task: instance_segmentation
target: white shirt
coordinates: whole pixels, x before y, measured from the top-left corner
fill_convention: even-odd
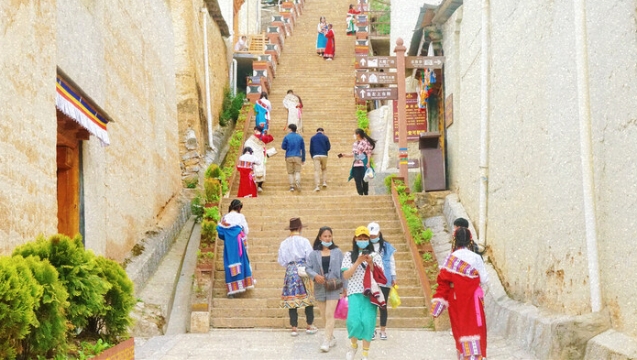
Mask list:
[[[455,256],[461,260],[466,262],[476,269],[479,273],[481,285],[488,283],[488,276],[484,262],[481,256],[470,250],[465,248],[461,248],[453,252],[452,255]]]
[[[244,153],[246,154],[242,154],[239,158],[239,162],[240,161],[250,162],[254,164],[259,165],[261,164],[261,162],[257,157],[252,154],[248,153]],[[259,151],[259,149],[253,149],[253,151]]]
[[[294,235],[285,239],[280,245],[278,253],[278,262],[281,266],[286,267],[288,263],[306,260],[313,250],[309,240],[299,235]]]
[[[243,229],[245,235],[247,236],[249,232],[248,224],[244,215],[235,211],[231,211],[224,216],[222,221],[219,224],[220,226],[228,228],[236,225],[240,225]],[[223,222],[229,223],[229,226],[223,226]]]
[[[365,269],[361,263],[356,269],[354,273],[347,282],[347,294],[363,293],[364,289],[363,282],[365,273]],[[341,268],[341,271],[345,271],[349,269],[352,265],[351,256],[351,252],[345,252]],[[382,260],[380,256],[376,253],[372,253],[371,255],[375,266],[377,266],[381,269],[383,269]]]

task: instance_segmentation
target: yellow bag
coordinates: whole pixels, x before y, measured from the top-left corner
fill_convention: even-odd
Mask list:
[[[398,287],[399,286],[395,285],[390,289],[388,303],[390,307],[395,309],[396,308],[401,305],[401,300],[399,296],[397,291]]]

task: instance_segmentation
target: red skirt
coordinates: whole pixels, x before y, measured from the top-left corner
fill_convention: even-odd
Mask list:
[[[236,167],[240,174],[239,188],[237,196],[240,197],[257,197],[257,188],[256,184],[253,179],[252,172],[252,168]]]

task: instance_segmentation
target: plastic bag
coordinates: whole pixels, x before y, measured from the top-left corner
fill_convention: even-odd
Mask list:
[[[346,320],[347,319],[348,309],[348,302],[347,297],[343,297],[339,299],[335,310],[334,317],[336,319]]]
[[[399,286],[395,285],[390,289],[388,303],[390,307],[395,309],[396,308],[401,305],[401,300],[398,294],[397,289],[398,287]]]
[[[363,179],[365,182],[369,182],[371,180],[375,177],[375,173],[373,169],[370,167],[366,169]]]

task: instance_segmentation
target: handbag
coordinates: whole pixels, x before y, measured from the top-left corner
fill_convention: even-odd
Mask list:
[[[343,283],[341,279],[327,279],[324,273],[323,268],[324,267],[320,266],[321,270],[321,275],[325,278],[325,282],[324,286],[326,291],[334,291],[342,288],[343,287]],[[318,252],[317,255],[318,257]]]
[[[341,297],[338,301],[335,311],[334,316],[335,319],[347,320],[348,308],[348,301],[347,297]]]
[[[390,307],[395,309],[396,308],[401,305],[401,300],[398,294],[397,289],[398,287],[399,286],[395,285],[390,289],[388,303]]]
[[[309,276],[306,271],[305,266],[297,264],[297,272],[300,277],[309,277]]]
[[[368,182],[374,178],[375,177],[375,173],[371,166],[370,167],[366,169],[363,179],[363,181]]]
[[[266,150],[266,155],[269,157],[276,155],[278,153],[276,149],[276,148],[273,147]]]

